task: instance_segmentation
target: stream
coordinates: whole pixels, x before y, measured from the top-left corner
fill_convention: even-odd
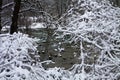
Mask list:
[[[55,30],[53,29],[41,28],[37,28],[39,29],[31,29],[28,31],[29,35],[40,39],[38,43],[39,47],[38,45],[39,56],[40,54],[40,60],[42,61],[51,60],[55,63],[45,63],[42,65],[46,68],[60,67],[63,68],[67,69],[71,68],[74,64],[79,62],[78,58],[79,54],[78,55],[79,51],[79,47],[78,49],[77,44],[74,44],[74,45],[64,41],[63,38],[59,38],[61,37],[55,34]]]

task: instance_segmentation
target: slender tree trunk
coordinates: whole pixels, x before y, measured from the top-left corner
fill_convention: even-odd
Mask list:
[[[2,0],[0,0],[0,32],[2,28],[1,18],[2,16],[1,17],[2,9]]]
[[[60,18],[63,13],[63,4],[62,0],[60,0]]]
[[[17,32],[18,28],[18,16],[21,4],[21,0],[14,0],[15,4],[13,13],[12,22],[10,29],[10,34],[14,34],[12,33]]]
[[[116,3],[119,8],[120,6],[120,0],[116,0]]]
[[[60,0],[56,1],[56,8],[58,17],[60,17],[60,13],[59,6],[59,1]]]

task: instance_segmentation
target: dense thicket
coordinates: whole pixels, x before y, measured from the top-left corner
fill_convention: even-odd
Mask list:
[[[77,77],[78,76],[80,80],[91,80],[106,79],[110,80],[115,79],[119,80],[119,67],[118,65],[120,64],[119,60],[120,52],[119,46],[120,34],[120,27],[119,29],[120,23],[120,8],[116,7],[114,7],[110,4],[108,0],[85,0],[77,0],[79,1],[73,0],[70,10],[65,15],[61,20],[62,21],[63,19],[63,24],[62,22],[63,27],[58,29],[59,31],[63,31],[62,35],[66,36],[67,35],[71,36],[68,39],[70,43],[74,42],[78,44],[79,44],[80,52],[80,58],[79,56],[80,61],[81,62],[73,67],[73,71]]]

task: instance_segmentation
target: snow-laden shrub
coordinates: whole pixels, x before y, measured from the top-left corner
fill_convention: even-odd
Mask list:
[[[49,80],[73,80],[73,75],[70,71],[61,69],[62,68],[58,68],[54,67],[56,68],[49,68],[51,69],[47,70],[47,74],[50,75],[50,78],[46,79]]]
[[[39,56],[37,52],[37,44],[38,39],[35,39],[28,37],[28,35],[20,33],[14,33],[13,35],[7,34],[0,34],[0,80],[72,80],[71,78],[73,77],[71,73],[71,72],[63,70],[64,69],[58,68],[53,68],[46,70],[42,67],[42,63],[46,62],[50,62],[51,61],[46,61],[40,62]]]
[[[40,74],[44,74],[43,70],[42,72],[42,67],[40,63],[38,63],[39,61],[39,54],[38,56],[37,51],[36,47],[37,47],[36,43],[37,39],[33,39],[28,37],[27,35],[20,33],[16,34],[16,33],[12,35],[8,34],[1,34],[0,37],[0,80],[22,80],[20,79],[25,80],[34,80],[38,78],[39,79],[38,77],[43,76]],[[38,71],[41,71],[41,73],[38,73]]]
[[[80,58],[80,64],[76,65],[75,64],[72,68],[73,72],[75,75],[73,80],[93,80],[106,79],[111,80],[116,79],[118,80],[120,77],[120,8],[114,7],[110,4],[108,0],[71,0],[73,1],[70,9],[66,15],[65,14],[66,21],[63,22],[64,26],[59,28],[58,31],[62,31],[64,36],[68,35],[71,36],[69,40],[69,42],[76,42],[80,44],[79,49],[80,47],[80,55],[79,60]]]

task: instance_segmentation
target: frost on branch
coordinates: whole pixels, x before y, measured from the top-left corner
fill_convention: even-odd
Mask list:
[[[66,20],[63,22],[64,26],[64,27],[58,29],[58,31],[62,31],[64,36],[69,35],[67,34],[71,35],[69,42],[76,42],[80,44],[80,64],[76,65],[73,66],[73,73],[78,77],[75,77],[75,80],[79,80],[79,79],[83,80],[87,79],[91,80],[100,79],[109,79],[107,80],[119,79],[120,77],[120,8],[116,7],[114,7],[110,4],[108,0],[71,0],[73,1],[70,9],[66,15],[65,14]],[[82,75],[84,77],[79,77]]]

